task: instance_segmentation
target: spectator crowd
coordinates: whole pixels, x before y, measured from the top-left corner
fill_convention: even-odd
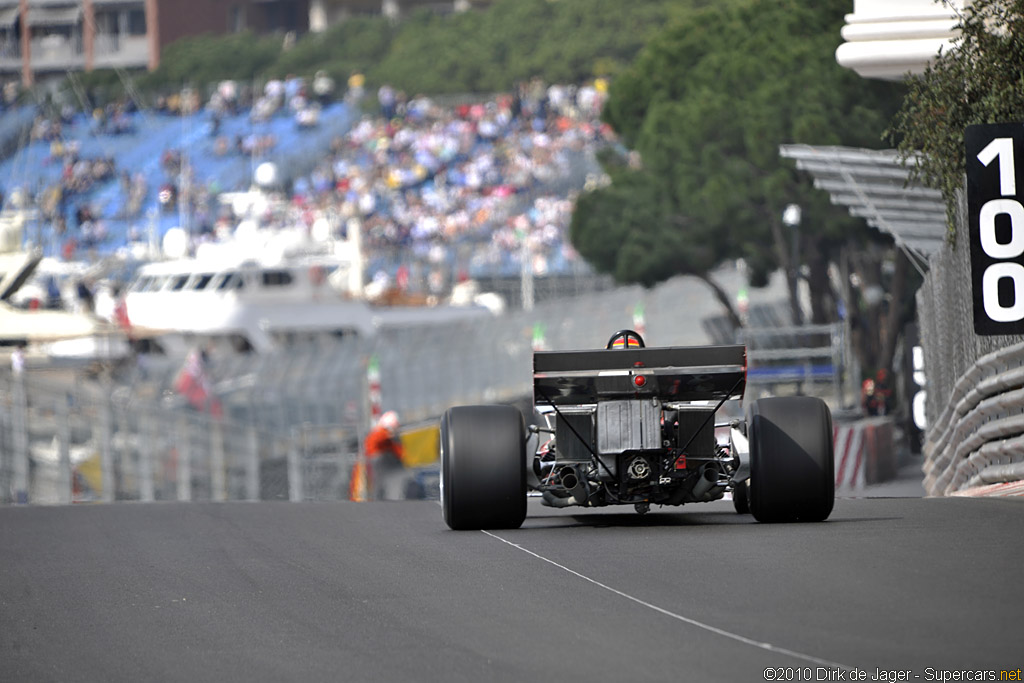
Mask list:
[[[582,160],[588,151],[610,142],[613,134],[599,119],[605,89],[602,83],[580,87],[547,86],[536,80],[519,86],[515,92],[478,101],[444,105],[423,96],[408,97],[386,85],[379,88],[377,115],[363,117],[345,135],[334,140],[329,151],[308,174],[294,180],[291,187],[291,213],[265,219],[268,224],[304,224],[309,230],[318,219],[326,220],[334,233],[341,235],[354,218],[361,224],[364,246],[386,278],[393,276],[402,284],[409,269],[428,279],[438,271],[493,272],[519,267],[524,255],[536,274],[547,274],[553,261],[563,263],[574,258],[566,233],[572,210],[569,183],[565,183],[575,159]],[[432,290],[440,285],[435,282],[425,285]]]
[[[547,85],[536,79],[518,85],[511,93],[475,100],[442,102],[420,95],[410,97],[388,85],[381,86],[371,107],[361,74],[349,78],[346,99],[356,110],[373,111],[358,118],[344,135],[335,138],[308,172],[274,189],[287,193],[287,206],[253,218],[264,227],[320,229],[342,238],[355,220],[361,227],[364,250],[382,277],[409,284],[409,271],[418,276],[411,284],[435,289],[437,272],[496,273],[519,269],[524,258],[536,274],[544,274],[575,259],[567,234],[575,190],[582,186],[574,177],[595,148],[613,142],[612,132],[599,118],[607,87],[601,79],[579,86]],[[197,243],[230,236],[238,220],[216,202],[217,180],[198,178],[180,149],[165,149],[159,161],[164,180],[153,188],[139,169],[119,169],[114,157],[85,158],[77,141],[66,135],[67,127],[77,125],[74,110],[63,106],[56,115],[38,117],[32,128],[32,138],[50,142],[49,163],[61,164],[60,182],[39,192],[35,200],[71,258],[79,246],[94,246],[109,238],[103,219],[84,197],[97,185],[117,180],[121,204],[113,217],[136,220],[153,202],[166,213],[187,212],[189,229]],[[321,110],[335,99],[335,82],[321,71],[309,81],[298,76],[269,80],[261,90],[245,88],[232,81],[221,82],[204,105],[193,89],[158,100],[155,111],[177,116],[206,110],[212,155],[244,155],[256,162],[288,154],[271,132],[225,135],[221,122],[244,113],[253,124],[290,116],[299,130],[316,127]],[[121,103],[94,110],[88,118],[91,135],[119,135],[134,130],[134,107]],[[140,236],[137,228],[129,232],[129,238]]]

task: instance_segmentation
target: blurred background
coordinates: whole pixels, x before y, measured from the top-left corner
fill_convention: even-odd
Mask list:
[[[0,504],[130,500],[320,500],[437,496],[437,420],[452,405],[503,401],[532,414],[531,353],[543,349],[599,348],[619,328],[639,330],[652,347],[742,343],[748,346],[748,400],[769,394],[820,395],[834,411],[840,491],[851,494],[912,469],[933,495],[1023,478],[1015,448],[1020,398],[961,405],[971,386],[988,380],[997,399],[1021,386],[1019,336],[979,336],[973,331],[962,183],[961,123],[1021,120],[1021,102],[1008,97],[955,119],[921,107],[970,81],[999,89],[998,74],[945,75],[940,57],[972,50],[971,36],[1013,42],[1020,32],[972,33],[993,3],[929,2],[694,0],[232,0],[0,0],[0,300],[0,343],[10,359],[0,374]],[[388,411],[397,414],[402,483],[386,492],[360,469],[368,436]],[[1005,426],[964,450],[958,446],[979,420]],[[997,21],[1020,21],[1013,8]]]

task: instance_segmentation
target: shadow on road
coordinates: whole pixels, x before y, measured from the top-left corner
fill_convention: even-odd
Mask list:
[[[595,511],[591,514],[553,515],[528,515],[521,529],[596,528],[644,528],[726,526],[799,527],[809,525],[801,522],[785,523],[760,524],[750,515],[740,515],[729,511],[713,512],[659,512],[655,511],[642,515],[631,512],[603,513]],[[820,524],[883,523],[897,521],[904,518],[891,516],[877,517],[844,517],[840,514],[835,514],[824,522],[809,524],[813,527]]]

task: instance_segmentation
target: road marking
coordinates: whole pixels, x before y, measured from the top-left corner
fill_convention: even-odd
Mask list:
[[[758,641],[699,621],[673,612],[626,593],[594,579],[486,530],[481,532],[491,537],[614,594],[669,617],[715,634],[773,653],[785,655],[793,658],[827,667],[837,668],[850,672],[857,671],[858,668],[823,659],[777,646],[771,643]]]

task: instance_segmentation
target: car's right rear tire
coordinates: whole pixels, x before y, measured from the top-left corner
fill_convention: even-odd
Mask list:
[[[748,408],[747,426],[749,438],[751,471],[748,490],[750,511],[759,522],[822,521],[828,518],[834,506],[834,462],[831,414],[826,404],[818,398],[800,396],[758,399]]]
[[[521,412],[514,406],[486,405],[453,407],[442,416],[440,435],[441,453],[441,498],[444,520],[452,530],[506,529],[521,527],[526,515],[526,490],[525,425]]]

